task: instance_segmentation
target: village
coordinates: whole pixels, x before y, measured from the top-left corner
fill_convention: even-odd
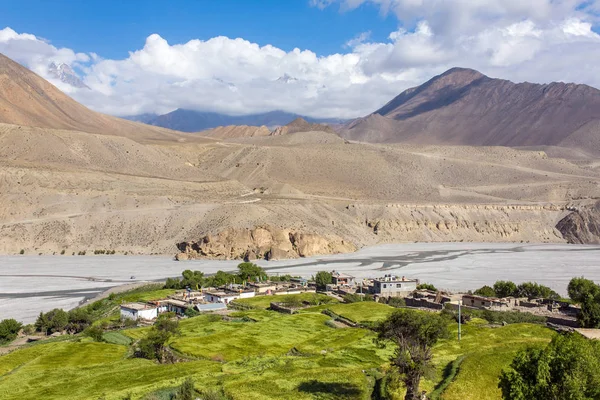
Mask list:
[[[455,310],[462,309],[463,313],[472,310],[486,310],[500,312],[520,312],[545,317],[548,324],[568,329],[579,327],[577,317],[581,308],[566,301],[544,298],[514,297],[489,297],[470,293],[454,293],[436,289],[431,285],[423,284],[417,279],[389,274],[376,278],[358,278],[335,270],[328,273],[331,277],[331,282],[319,288],[315,281],[300,277],[291,277],[286,281],[259,280],[255,282],[231,283],[217,287],[195,288],[187,287],[163,299],[145,302],[124,303],[120,305],[120,318],[148,323],[156,319],[161,313],[170,312],[182,318],[199,313],[214,312],[226,312],[230,309],[239,309],[240,305],[235,300],[264,296],[272,296],[271,310],[292,313],[303,305],[299,304],[292,306],[284,305],[276,296],[295,295],[305,293],[318,293],[327,295],[344,302],[357,301],[372,301],[428,311]]]

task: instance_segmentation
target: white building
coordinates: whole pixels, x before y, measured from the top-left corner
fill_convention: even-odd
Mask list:
[[[159,307],[154,305],[147,304],[141,303],[125,303],[120,306],[120,315],[122,319],[127,319],[136,320],[141,319],[148,320],[152,320],[157,318],[159,313]]]
[[[404,277],[399,278],[399,277],[392,275],[385,275],[383,278],[375,279],[373,287],[373,293],[381,297],[405,297],[412,292],[416,290],[419,283],[419,281],[415,279],[407,279]]]
[[[213,303],[223,303],[227,304],[232,301],[237,299],[244,298],[250,298],[255,296],[255,292],[253,291],[228,292],[218,291],[212,292],[206,292],[204,296],[205,301]]]

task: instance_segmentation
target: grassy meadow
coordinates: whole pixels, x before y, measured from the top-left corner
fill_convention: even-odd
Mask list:
[[[226,318],[209,314],[182,320],[180,324],[181,334],[172,338],[168,345],[186,361],[162,366],[150,360],[132,358],[132,342],[144,336],[150,328],[140,328],[105,333],[102,344],[79,336],[66,341],[30,345],[0,357],[0,398],[4,400],[37,398],[50,399],[122,399],[129,395],[134,399],[145,399],[149,393],[177,386],[187,377],[192,377],[198,389],[218,388],[234,399],[370,399],[378,370],[386,367],[392,348],[378,348],[373,342],[374,332],[360,328],[343,328],[330,323],[331,318],[320,311],[328,307],[337,314],[358,322],[372,322],[383,319],[395,309],[389,306],[370,302],[318,305],[293,315],[281,314],[269,310],[256,297],[256,309],[231,313]],[[491,328],[483,320],[475,320],[463,327],[463,339],[459,344],[455,336],[439,343],[434,349],[436,369],[421,385],[430,393],[443,381],[448,365],[458,358],[463,357],[456,376],[439,398],[447,400],[500,399],[497,383],[499,372],[508,365],[517,351],[528,345],[542,345],[550,341],[553,332],[539,325],[519,324]],[[403,389],[398,389],[391,397],[401,398]],[[454,335],[457,328],[452,324]]]

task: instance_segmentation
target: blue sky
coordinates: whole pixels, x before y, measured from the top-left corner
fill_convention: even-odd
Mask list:
[[[0,0],[0,51],[40,75],[83,104],[98,111],[116,115],[169,112],[177,108],[218,112],[235,115],[281,110],[314,117],[335,118],[352,118],[369,114],[408,88],[416,86],[453,67],[473,68],[489,76],[520,82],[548,83],[554,81],[583,83],[600,88],[600,35],[595,31],[599,21],[600,0],[228,0]],[[49,72],[51,62],[70,64],[89,88],[75,88]]]
[[[217,36],[240,37],[260,45],[271,44],[284,50],[289,51],[296,47],[303,49],[310,49],[319,55],[351,51],[344,43],[363,32],[370,31],[372,40],[383,41],[399,24],[393,14],[383,15],[375,5],[363,4],[356,10],[341,12],[339,7],[318,8],[311,5],[308,0],[264,0],[256,1],[244,0],[196,1],[168,0],[106,0],[101,2],[84,0],[2,0],[0,16],[0,27],[9,26],[17,32],[30,32],[50,40],[56,47],[67,47],[79,52],[94,52],[105,58],[122,58],[127,56],[129,51],[140,48],[149,34],[158,33],[170,43],[182,43],[194,39],[207,39]]]

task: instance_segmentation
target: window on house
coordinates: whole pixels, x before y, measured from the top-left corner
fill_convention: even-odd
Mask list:
[[[397,288],[401,288],[401,284],[397,284],[396,286]]]
[[[387,284],[383,284],[383,288],[387,288]]]

